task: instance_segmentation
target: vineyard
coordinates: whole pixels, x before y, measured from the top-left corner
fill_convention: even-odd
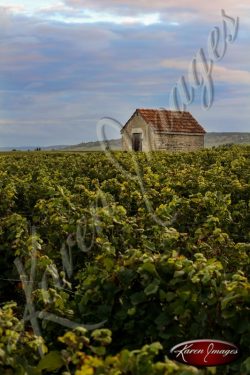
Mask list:
[[[197,152],[170,154],[162,152],[145,153],[107,152],[74,153],[32,152],[13,152],[0,154],[0,374],[39,375],[45,374],[82,375],[182,375],[229,374],[246,375],[250,373],[250,325],[249,320],[250,285],[248,280],[250,243],[250,146],[236,145],[201,150]],[[169,348],[184,341],[208,338],[228,341],[240,347],[241,357],[230,365],[199,369],[173,361],[169,356]]]

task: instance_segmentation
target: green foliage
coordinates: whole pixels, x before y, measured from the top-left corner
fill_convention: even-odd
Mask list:
[[[48,371],[54,371],[61,368],[64,364],[64,362],[62,358],[61,359],[61,354],[57,351],[52,351],[47,354],[40,360],[38,365],[36,369],[39,371],[45,370]]]
[[[37,337],[33,334],[32,330],[28,327],[25,328],[23,322],[16,317],[13,309],[16,308],[16,302],[11,303],[6,303],[0,310],[0,373],[4,375],[19,374],[17,375],[32,374],[39,359],[38,348],[42,354],[47,353],[47,348],[42,337]]]
[[[65,344],[66,348],[61,351],[62,356],[69,372],[78,375],[125,375],[129,374],[142,375],[152,375],[185,374],[189,375],[194,374],[205,374],[190,366],[179,365],[166,358],[164,361],[157,361],[157,357],[163,348],[159,341],[149,345],[145,345],[139,350],[130,351],[125,349],[115,355],[106,355],[106,345],[111,344],[111,331],[104,329],[97,330],[92,333],[90,338],[86,331],[77,329],[76,330],[67,332],[64,336],[59,338],[59,341]],[[94,346],[92,342],[93,339],[99,346]]]
[[[176,364],[164,357],[172,345],[188,339],[205,338],[221,339],[240,345],[242,358],[230,366],[208,370],[215,374],[247,374],[249,370],[249,359],[246,354],[250,345],[249,305],[250,287],[248,279],[249,270],[250,170],[250,146],[234,146],[189,153],[169,154],[165,152],[143,153],[138,154],[117,152],[112,154],[98,153],[10,153],[0,155],[0,290],[0,302],[3,307],[0,311],[0,372],[4,374],[96,374],[184,374],[202,374],[207,372]],[[27,318],[27,306],[35,311],[44,340],[33,335],[31,318]],[[12,305],[6,304],[10,300],[16,301],[15,313]],[[109,156],[115,159],[115,166]],[[20,263],[17,269],[15,260]],[[25,323],[20,319],[26,317]]]

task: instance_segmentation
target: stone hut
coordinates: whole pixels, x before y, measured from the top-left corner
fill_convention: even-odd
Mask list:
[[[159,109],[136,109],[136,110],[121,130],[122,138],[122,149],[129,151],[149,151],[158,150],[181,151],[190,151],[200,149],[204,147],[204,140],[205,130],[189,112],[184,112]]]

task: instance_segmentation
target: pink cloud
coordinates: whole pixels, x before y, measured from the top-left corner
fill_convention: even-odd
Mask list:
[[[246,70],[232,69],[214,64],[212,71],[212,76],[215,81],[225,82],[230,84],[250,85],[250,72]],[[186,60],[176,59],[169,59],[161,61],[160,66],[170,69],[180,70],[183,75],[188,76],[188,72],[190,65],[191,59],[190,61]],[[198,69],[200,72],[199,65],[197,64]]]
[[[232,11],[238,15],[239,13],[244,14],[246,10],[249,10],[249,0],[242,0],[240,4],[233,0],[217,0],[216,2],[208,1],[186,0],[167,0],[154,0],[153,2],[146,0],[94,0],[67,0],[63,1],[69,6],[74,7],[93,9],[97,10],[99,9],[107,11],[118,11],[122,9],[132,13],[135,11],[142,12],[153,12],[158,10],[161,11],[175,9],[186,11],[194,11],[205,16],[207,13],[214,14],[219,13],[221,9]]]

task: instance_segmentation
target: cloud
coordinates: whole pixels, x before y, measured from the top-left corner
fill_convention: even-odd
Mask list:
[[[152,2],[147,0],[94,0],[96,1],[88,0],[65,0],[64,3],[68,6],[75,8],[93,9],[103,11],[103,10],[118,14],[121,12],[128,14],[141,13],[145,12],[148,13],[158,11],[165,13],[178,10],[180,14],[183,13],[188,13],[191,18],[194,13],[198,14],[200,18],[206,18],[217,15],[221,9],[224,9],[233,12],[232,16],[246,16],[246,10],[249,10],[249,4],[248,0],[242,0],[240,5],[233,0],[219,0],[215,2],[207,1],[185,0],[180,0],[177,2],[174,0],[156,0]]]
[[[155,12],[148,14],[129,15],[117,14],[115,15],[111,13],[107,12],[103,12],[93,10],[73,8],[74,7],[57,6],[59,7],[48,7],[40,10],[36,12],[36,15],[40,17],[46,18],[49,20],[62,22],[70,24],[103,23],[109,23],[125,25],[142,24],[147,26],[149,25],[156,24],[161,22],[159,13]]]
[[[126,8],[133,9],[138,7],[140,9],[166,9],[180,7],[178,8],[185,9],[189,8],[194,9],[200,9],[204,10],[209,9],[215,9],[222,8],[226,5],[231,8],[232,7],[237,7],[234,0],[218,0],[215,5],[213,2],[197,2],[193,0],[179,0],[178,3],[174,0],[168,0],[167,2],[164,0],[156,0],[152,3],[147,0],[138,0],[135,2],[132,0],[94,0],[96,1],[88,0],[65,0],[65,4],[75,7],[96,8],[115,9]],[[244,0],[241,2],[241,6],[248,5],[248,1]]]
[[[250,71],[240,70],[231,69],[221,66],[215,66],[214,71],[214,77],[216,81],[220,81],[232,84],[241,85],[250,85]]]
[[[214,21],[205,22],[192,10],[195,3],[191,1],[188,7],[180,8],[172,2],[166,2],[174,7],[165,12],[164,2],[156,1],[155,9],[150,2],[111,1],[107,2],[84,2],[61,4],[43,9],[37,1],[35,11],[29,13],[27,7],[23,10],[13,11],[12,7],[5,7],[0,14],[0,91],[0,146],[38,145],[63,143],[67,144],[96,139],[96,124],[102,116],[111,116],[124,123],[136,107],[167,107],[170,92],[181,74],[186,74],[189,63],[197,50],[206,46],[208,34],[214,25]],[[249,98],[249,64],[250,56],[248,47],[249,27],[243,26],[235,43],[228,50],[223,61],[214,65],[213,76],[216,87],[216,96],[214,105],[209,112],[202,111],[198,99],[189,109],[203,121],[208,131],[214,129],[215,123],[218,131],[237,128],[235,117],[231,116],[235,102],[243,130],[247,127],[250,110],[245,98]],[[107,14],[112,14],[116,6],[123,18],[118,22],[101,22],[92,18],[97,14],[101,17],[101,8],[105,4]],[[150,15],[158,12],[161,22],[146,25],[142,21],[145,14]],[[91,22],[72,22],[82,17],[84,9]],[[132,17],[132,12],[135,22],[129,23],[124,22],[127,17]],[[225,100],[230,101],[230,112],[226,110]],[[111,132],[109,137],[119,137],[119,132]],[[63,17],[63,21],[58,19],[58,13]],[[170,24],[178,19],[179,24]],[[188,22],[193,14],[192,23]],[[87,6],[81,10],[83,3]]]
[[[250,85],[250,71],[244,70],[234,69],[228,68],[224,66],[217,65],[214,62],[211,75],[214,80],[218,82],[224,82],[228,84],[245,85]],[[180,76],[184,75],[188,81],[188,77],[190,66],[192,59],[190,61],[186,60],[174,59],[168,59],[161,62],[160,65],[163,67],[177,70],[181,72]],[[197,66],[197,71],[199,72],[203,70],[200,63],[198,61]]]
[[[55,2],[51,5],[51,1],[38,0],[34,3],[27,1],[22,2],[18,0],[13,0],[13,5],[9,6],[5,5],[5,9],[17,13],[36,16],[67,23],[92,23],[103,22],[119,24],[140,24],[149,25],[161,22],[177,25],[186,23],[205,21],[210,23],[212,19],[217,22],[221,17],[221,9],[225,9],[227,14],[234,18],[241,17],[243,23],[248,23],[250,14],[248,1],[244,0],[239,4],[231,0],[219,0],[216,2],[199,2],[192,0],[180,0],[177,2],[174,0],[156,0],[153,2],[146,0],[139,0],[135,1],[131,0],[67,0]]]

